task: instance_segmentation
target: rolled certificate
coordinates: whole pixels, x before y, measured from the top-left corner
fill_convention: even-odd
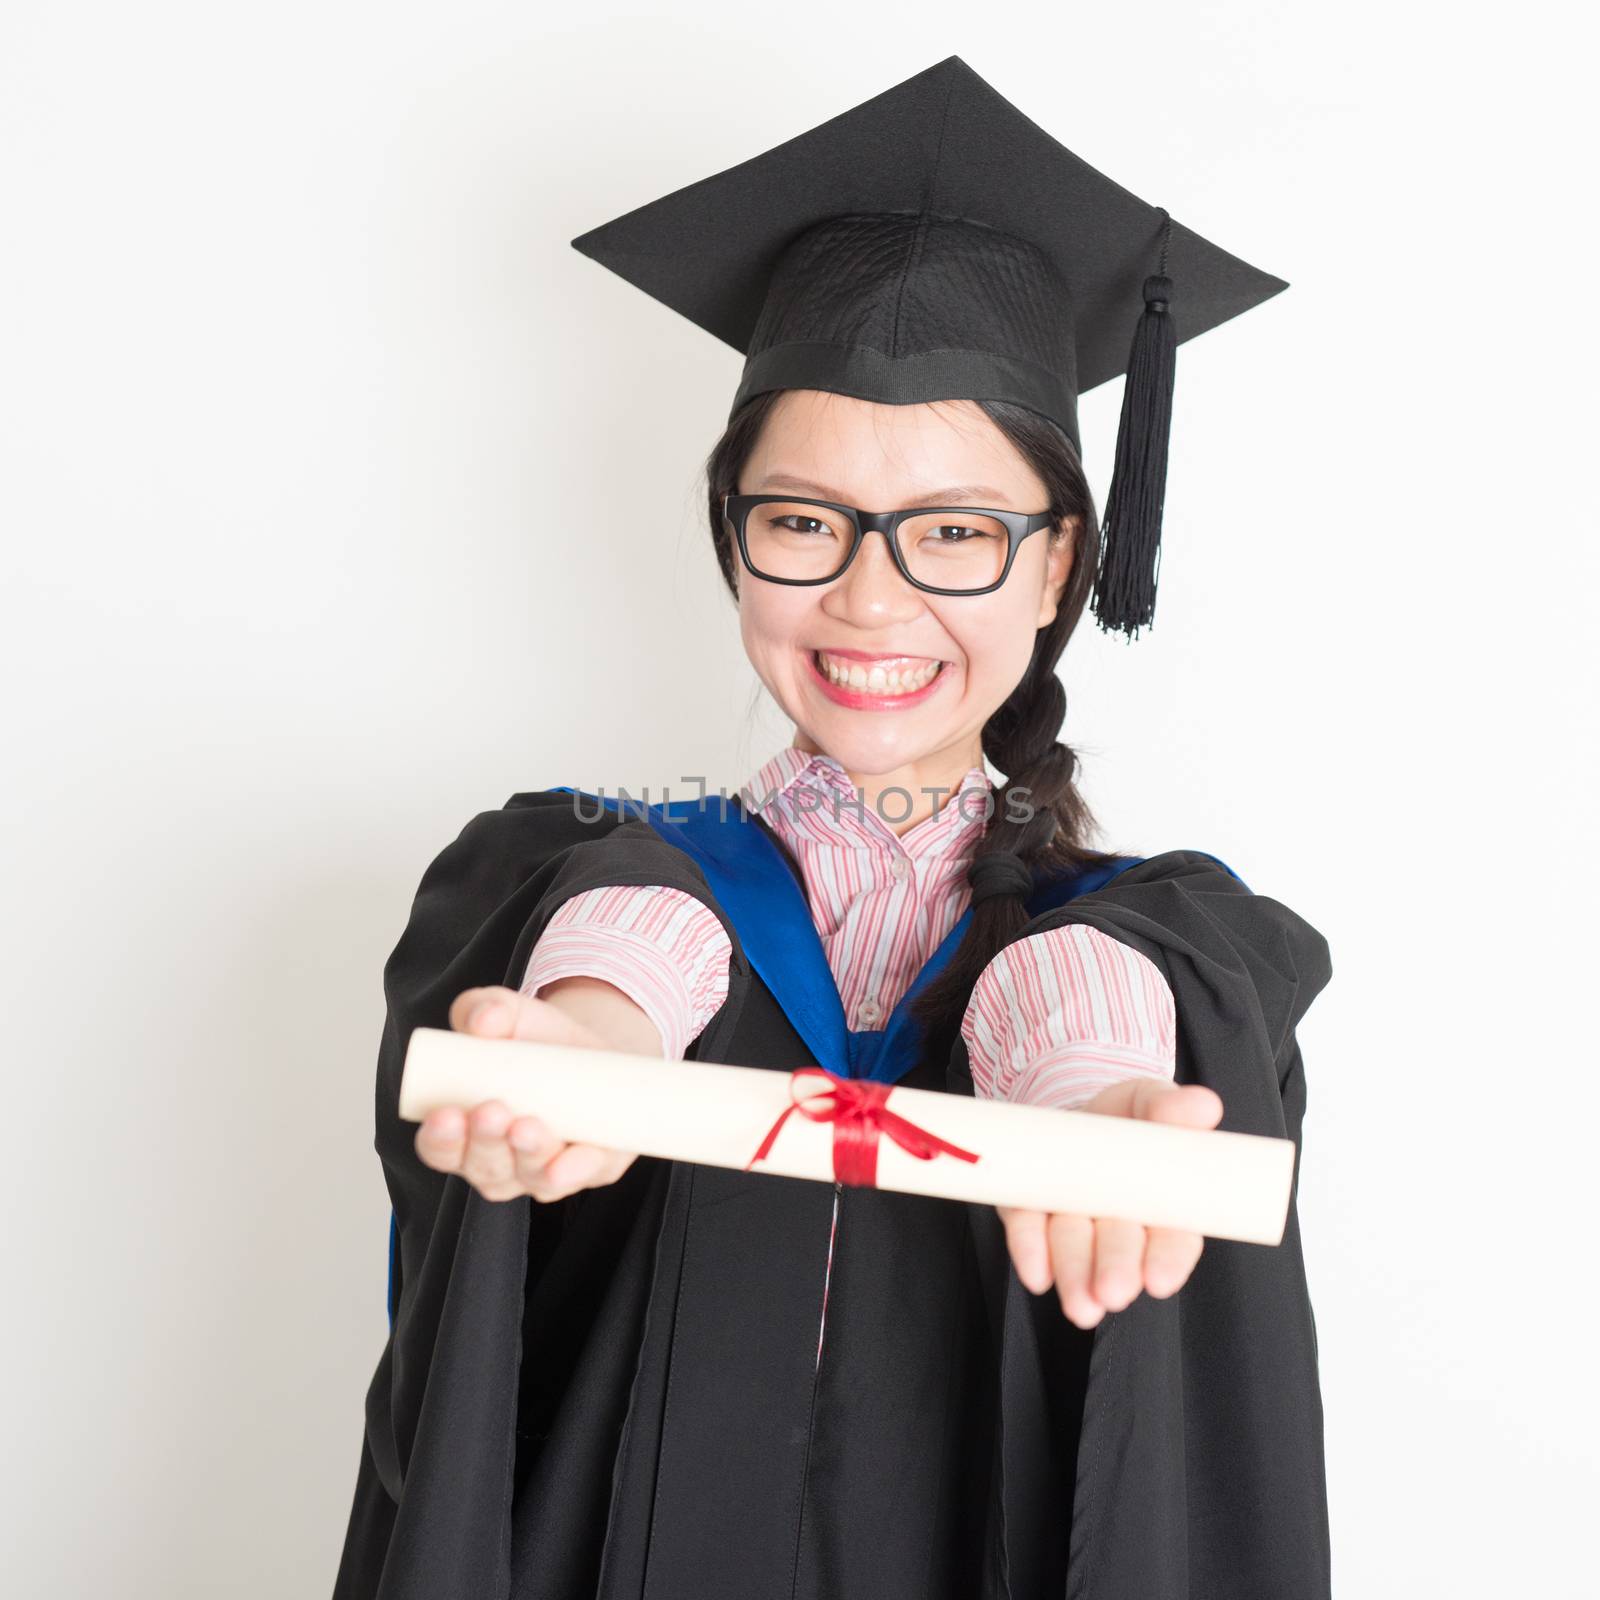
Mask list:
[[[1293,1175],[1294,1144],[1288,1139],[1186,1127],[833,1078],[814,1066],[794,1072],[656,1058],[527,1041],[485,1039],[460,1032],[418,1027],[410,1037],[400,1086],[400,1117],[419,1122],[435,1108],[500,1100],[516,1115],[536,1115],[558,1138],[649,1156],[730,1168],[754,1170],[828,1182],[845,1177],[844,1153],[857,1183],[864,1169],[879,1188],[993,1205],[1125,1219],[1229,1240],[1274,1245],[1282,1240]]]

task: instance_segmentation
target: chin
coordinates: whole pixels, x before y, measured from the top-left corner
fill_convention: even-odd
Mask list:
[[[868,776],[889,773],[924,759],[940,747],[939,739],[916,735],[910,728],[871,728],[858,725],[870,715],[861,712],[819,717],[804,729],[811,741],[851,772]]]

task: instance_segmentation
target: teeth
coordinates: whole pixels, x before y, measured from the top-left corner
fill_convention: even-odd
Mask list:
[[[836,685],[878,694],[909,694],[924,688],[940,670],[941,662],[929,661],[919,666],[887,669],[877,664],[867,667],[860,663],[830,657],[822,652],[814,652],[814,658],[820,670]]]

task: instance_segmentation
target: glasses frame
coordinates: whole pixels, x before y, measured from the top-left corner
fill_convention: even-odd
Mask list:
[[[883,512],[871,512],[829,501],[771,493],[724,495],[722,506],[724,520],[733,528],[743,565],[755,577],[763,581],[794,586],[815,586],[834,582],[846,572],[858,554],[868,531],[884,534],[892,557],[901,576],[917,589],[938,595],[969,596],[991,593],[1004,585],[1023,540],[1057,520],[1050,512],[1031,513],[967,506],[930,506]],[[908,518],[942,514],[991,517],[1005,524],[1010,542],[1001,574],[993,583],[976,589],[935,586],[918,580],[908,569],[895,536],[899,525]],[[855,531],[851,547],[837,570],[823,578],[781,578],[759,571],[750,557],[746,540],[746,524],[749,513],[756,505],[769,502],[818,507],[848,516]]]

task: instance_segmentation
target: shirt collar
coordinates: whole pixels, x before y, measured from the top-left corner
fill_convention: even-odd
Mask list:
[[[900,836],[868,805],[856,806],[857,790],[842,765],[834,757],[789,746],[780,751],[751,777],[740,794],[746,809],[768,821],[782,836],[803,833],[809,841],[856,849],[892,844],[913,855],[971,856],[986,827],[986,807],[963,797],[975,791],[987,797],[991,782],[981,766],[970,767],[953,794],[941,796],[937,813],[924,819]],[[829,796],[828,803],[807,805],[796,798],[804,788]]]

